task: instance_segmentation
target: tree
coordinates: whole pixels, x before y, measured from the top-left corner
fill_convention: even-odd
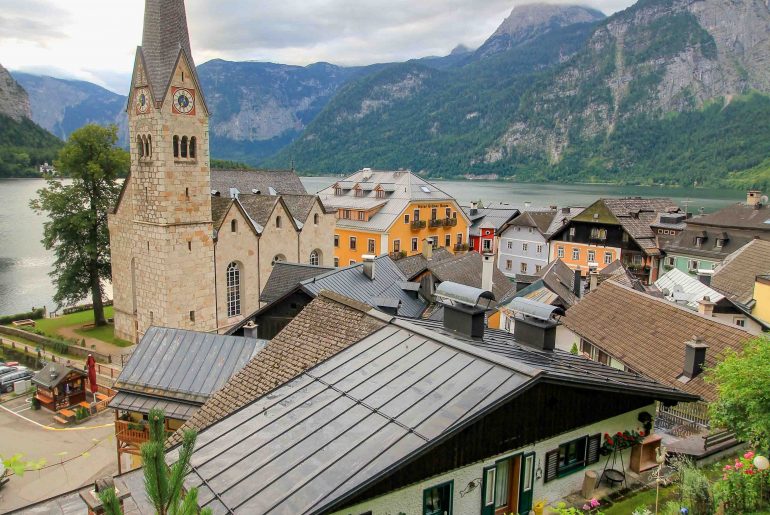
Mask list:
[[[197,488],[192,488],[184,495],[183,481],[191,470],[190,462],[197,436],[196,430],[185,430],[177,462],[171,468],[165,463],[164,450],[166,435],[163,411],[153,408],[148,415],[150,440],[141,446],[146,493],[153,505],[157,515],[198,515]],[[99,493],[106,515],[122,515],[114,489],[109,489]],[[210,508],[199,511],[203,515],[211,514]]]
[[[707,371],[706,380],[716,386],[718,397],[716,401],[711,403],[709,408],[712,424],[730,429],[736,433],[738,439],[751,443],[760,449],[768,449],[770,445],[770,367],[770,341],[764,337],[758,337],[746,343],[741,353],[729,351],[725,354],[724,359],[712,369]]]
[[[44,225],[44,236],[42,242],[47,250],[53,250],[55,254],[54,268],[51,273],[57,288],[54,300],[57,304],[73,304],[90,296],[94,307],[94,323],[98,326],[105,325],[102,280],[111,280],[111,270],[107,221],[107,213],[117,200],[121,186],[115,181],[129,169],[130,161],[128,153],[116,146],[117,138],[117,126],[106,128],[95,125],[86,125],[71,134],[68,143],[63,147],[55,164],[57,169],[72,180],[70,184],[59,178],[48,178],[47,187],[38,191],[38,198],[29,203],[36,212],[45,214],[50,218]]]

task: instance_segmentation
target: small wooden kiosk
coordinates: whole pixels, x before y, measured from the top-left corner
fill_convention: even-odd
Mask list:
[[[32,383],[37,386],[36,397],[45,408],[54,412],[77,404],[86,400],[86,372],[58,363],[48,363],[48,364],[32,378]]]

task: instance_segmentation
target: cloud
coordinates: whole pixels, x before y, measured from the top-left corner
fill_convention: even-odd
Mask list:
[[[69,13],[45,0],[27,0],[20,2],[13,0],[0,0],[0,36],[0,40],[15,40],[32,42],[42,46],[47,45],[51,40],[67,37],[59,28],[69,17]]]

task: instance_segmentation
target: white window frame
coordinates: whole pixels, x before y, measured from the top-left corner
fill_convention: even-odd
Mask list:
[[[227,288],[227,310],[228,318],[238,316],[241,314],[240,269],[239,265],[235,262],[232,262],[228,265],[226,274]]]
[[[309,264],[315,266],[319,266],[320,264],[320,259],[319,254],[317,250],[313,250],[310,255],[309,258]]]

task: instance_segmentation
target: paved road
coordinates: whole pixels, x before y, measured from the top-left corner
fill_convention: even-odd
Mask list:
[[[113,414],[111,410],[105,411],[81,425],[66,429],[55,424],[50,413],[44,410],[34,411],[29,408],[28,398],[22,398],[0,404],[0,454],[4,457],[22,453],[26,460],[34,461],[43,458],[47,461],[43,470],[28,472],[22,477],[12,477],[9,483],[0,490],[0,514],[92,483],[96,478],[117,474],[117,462],[114,437]]]

